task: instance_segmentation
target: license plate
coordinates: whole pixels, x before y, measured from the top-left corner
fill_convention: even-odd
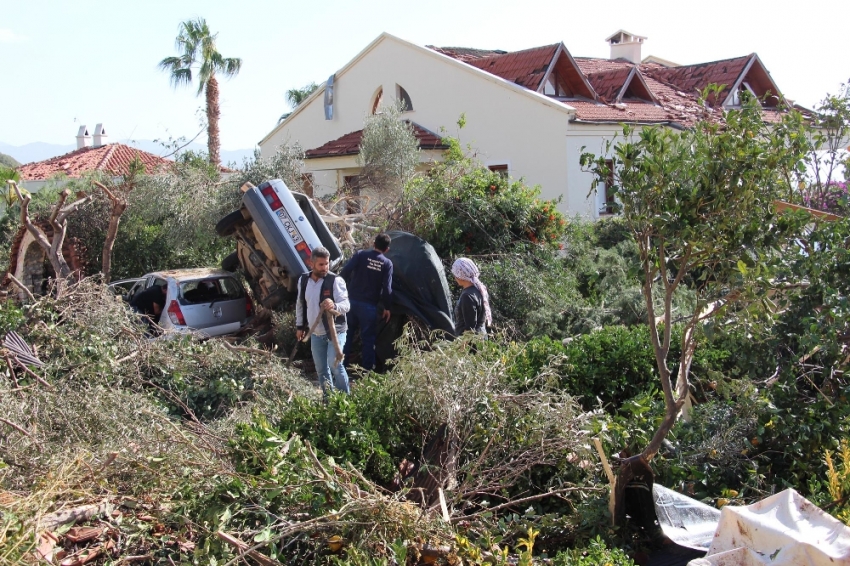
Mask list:
[[[292,240],[295,245],[303,241],[303,237],[301,235],[294,222],[283,207],[275,211],[284,228]]]

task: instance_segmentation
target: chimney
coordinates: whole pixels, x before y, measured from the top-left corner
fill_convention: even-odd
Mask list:
[[[625,59],[635,64],[640,64],[641,60],[641,50],[643,42],[648,38],[636,35],[621,29],[605,40],[611,45],[610,60],[619,59]]]
[[[108,137],[106,133],[102,123],[98,123],[95,128],[93,137],[94,143],[94,148],[105,146],[108,142]]]
[[[85,147],[92,147],[92,138],[84,124],[79,127],[78,133],[76,137],[77,143],[77,149],[81,149]]]

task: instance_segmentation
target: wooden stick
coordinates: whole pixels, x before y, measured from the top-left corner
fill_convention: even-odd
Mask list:
[[[333,365],[331,368],[332,369],[341,363],[345,357],[340,346],[334,322],[334,311],[325,311],[325,315],[327,319],[329,331],[335,350],[336,354]]]
[[[28,368],[28,367],[15,357],[14,359],[18,366],[22,368],[25,372],[33,377],[41,384],[49,389],[53,389],[53,386],[47,382]]]
[[[615,481],[615,477],[611,467],[604,452],[600,439],[598,437],[594,437],[592,440],[597,451],[599,455],[605,472],[610,484],[613,486]]]
[[[216,536],[223,541],[238,549],[240,555],[243,554],[250,557],[255,560],[263,566],[283,566],[280,562],[249,548],[248,544],[222,531],[217,531]]]
[[[320,312],[314,321],[305,335],[301,339],[300,341],[296,341],[296,343],[287,361],[287,365],[291,364],[296,354],[299,342],[307,342],[309,338],[315,330],[322,318],[322,313]]]
[[[6,274],[10,279],[18,288],[24,292],[29,300],[34,302],[35,298],[32,292],[19,280],[10,272]]]
[[[31,434],[24,429],[18,425],[4,418],[0,417],[0,422],[8,425],[29,438],[32,438]]]

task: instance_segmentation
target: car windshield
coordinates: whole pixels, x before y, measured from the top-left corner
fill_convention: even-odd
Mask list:
[[[221,277],[217,278],[211,278],[181,282],[179,284],[181,303],[186,304],[194,304],[216,302],[237,299],[243,297],[244,293],[241,285],[234,279],[230,277]]]

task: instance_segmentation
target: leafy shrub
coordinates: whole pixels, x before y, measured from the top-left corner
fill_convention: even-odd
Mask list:
[[[342,462],[349,462],[378,484],[386,486],[390,485],[397,471],[397,465],[404,457],[411,458],[420,438],[409,424],[398,418],[398,411],[383,386],[383,378],[371,377],[357,383],[351,396],[333,395],[326,404],[296,397],[281,415],[275,426],[281,437],[287,438],[294,433],[311,441],[318,450]]]
[[[634,566],[634,562],[623,550],[615,548],[609,548],[605,543],[601,537],[597,536],[595,539],[591,540],[586,548],[578,548],[567,551],[560,552],[553,558],[551,562],[553,566],[597,566],[601,565],[620,566]]]
[[[448,257],[466,254],[474,255],[507,251],[516,248],[529,249],[538,244],[548,247],[557,247],[566,227],[566,219],[557,209],[557,201],[539,200],[539,188],[526,186],[522,181],[513,181],[460,155],[456,140],[444,138],[456,148],[448,152],[448,159],[435,165],[425,176],[413,179],[405,188],[405,200],[416,204],[406,209],[402,223],[405,228],[430,242],[441,256]]]
[[[629,326],[607,326],[570,339],[565,343],[546,336],[534,338],[522,345],[515,345],[507,355],[507,372],[515,387],[523,389],[537,386],[541,375],[549,376],[549,380],[578,398],[587,410],[599,404],[612,405],[614,411],[628,400],[653,387],[660,387],[653,350],[649,341],[648,328],[644,325]],[[728,343],[716,343],[702,338],[696,350],[692,370],[698,384],[704,375],[707,387],[710,380],[726,381],[732,353],[727,350]],[[676,338],[680,331],[679,327],[674,327],[672,344],[678,344]]]

